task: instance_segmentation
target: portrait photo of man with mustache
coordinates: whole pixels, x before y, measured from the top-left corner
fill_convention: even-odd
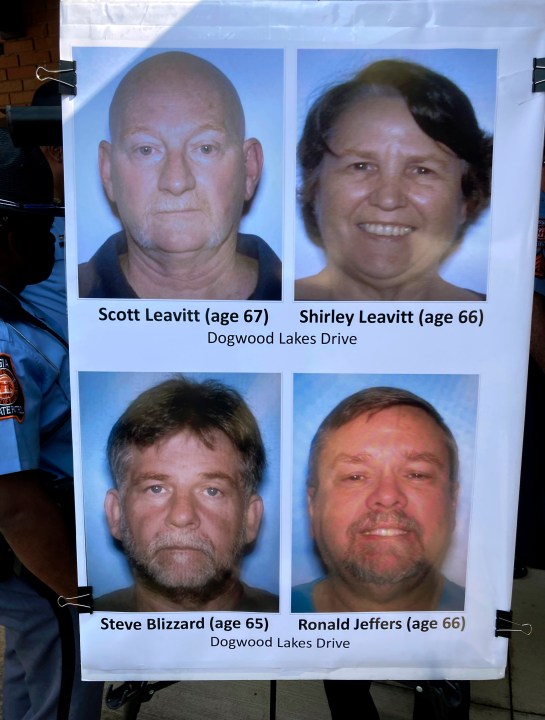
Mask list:
[[[109,531],[125,555],[132,573],[133,584],[101,595],[95,601],[95,610],[130,612],[167,612],[219,610],[277,612],[279,598],[273,593],[243,581],[239,574],[244,556],[254,548],[263,521],[264,505],[259,491],[266,465],[265,447],[257,420],[240,392],[215,379],[196,380],[177,375],[141,392],[128,406],[111,429],[107,443],[108,462],[114,486],[107,491],[104,506]]]
[[[451,430],[437,410],[425,399],[408,390],[395,387],[375,386],[356,391],[338,403],[321,423],[311,443],[308,462],[306,496],[310,535],[324,571],[323,575],[309,582],[295,583],[292,592],[292,612],[359,612],[464,610],[465,588],[445,575],[443,568],[453,538],[460,489],[458,444]]]
[[[281,300],[281,261],[269,243],[278,246],[282,239],[276,235],[268,242],[255,233],[242,230],[243,216],[249,212],[261,182],[264,159],[263,143],[251,135],[240,93],[231,80],[217,65],[194,53],[174,51],[154,53],[135,64],[128,51],[124,62],[132,66],[123,74],[110,101],[108,114],[104,106],[96,116],[82,104],[81,109],[86,118],[76,120],[78,162],[84,162],[85,149],[96,131],[92,124],[85,133],[91,115],[95,126],[109,115],[109,130],[98,144],[98,167],[104,195],[94,209],[95,221],[88,214],[89,197],[80,206],[80,224],[84,238],[80,243],[79,274],[80,298],[126,298],[236,300]],[[238,62],[227,53],[209,53],[238,78]],[[98,224],[114,213],[116,230],[105,242]],[[84,69],[106,61],[107,53],[99,51],[77,62]],[[85,197],[89,178],[82,179],[81,197]],[[112,54],[113,64],[120,61],[122,48]]]

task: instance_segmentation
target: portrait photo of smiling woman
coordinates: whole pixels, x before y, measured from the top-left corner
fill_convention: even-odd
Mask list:
[[[395,56],[366,64],[338,83],[326,85],[310,104],[298,144],[299,184],[298,200],[307,238],[323,252],[322,266],[309,273],[302,255],[296,273],[295,300],[440,301],[477,301],[486,299],[486,253],[480,253],[484,272],[474,281],[475,266],[468,272],[455,268],[452,279],[442,272],[443,266],[463,249],[471,228],[478,223],[490,203],[492,160],[492,136],[480,123],[470,98],[453,80],[425,65]]]

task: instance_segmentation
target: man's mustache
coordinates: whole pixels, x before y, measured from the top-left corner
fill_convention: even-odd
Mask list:
[[[161,550],[166,549],[193,550],[200,551],[211,557],[214,557],[214,547],[211,541],[207,538],[191,534],[175,532],[168,532],[157,537],[151,540],[148,546],[146,554],[149,556],[156,553]]]

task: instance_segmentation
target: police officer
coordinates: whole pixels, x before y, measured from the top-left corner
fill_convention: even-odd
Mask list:
[[[74,534],[70,527],[73,515],[69,508],[72,495],[72,459],[67,346],[61,335],[44,322],[37,310],[17,297],[26,285],[47,279],[54,263],[54,239],[50,232],[52,220],[52,178],[48,167],[35,159],[34,151],[13,148],[9,135],[1,130],[0,139],[0,446],[0,532],[5,540],[0,587],[0,623],[6,627],[3,704],[5,720],[77,720],[97,720],[100,716],[101,684],[80,682],[74,619],[69,610],[56,610],[57,595],[72,596],[77,594]]]

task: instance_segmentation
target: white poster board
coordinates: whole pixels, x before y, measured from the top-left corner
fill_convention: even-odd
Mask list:
[[[79,585],[92,587],[94,600],[132,584],[132,574],[123,552],[110,535],[102,504],[112,482],[105,452],[110,431],[127,406],[143,392],[180,373],[193,382],[216,381],[240,393],[258,422],[268,457],[261,488],[265,515],[257,539],[239,565],[242,581],[279,597],[279,611],[195,610],[191,612],[98,610],[80,616],[83,676],[87,679],[430,678],[489,679],[503,676],[508,640],[494,637],[497,610],[509,610],[522,433],[543,120],[543,97],[532,93],[532,58],[545,55],[544,13],[541,2],[241,2],[93,2],[62,1],[61,57],[77,61],[78,94],[63,101],[66,181],[68,283],[77,503]],[[326,261],[323,252],[309,241],[298,210],[296,148],[309,107],[326,86],[343,83],[365,66],[384,59],[418,63],[448,78],[467,94],[483,132],[494,136],[492,201],[441,268],[441,277],[461,291],[463,299],[294,300],[294,280],[320,272]],[[255,198],[242,220],[240,231],[261,237],[282,261],[282,300],[217,300],[87,297],[80,295],[77,270],[122,226],[102,187],[97,158],[99,142],[109,139],[108,108],[120,79],[139,62],[168,51],[183,51],[213,63],[236,85],[246,116],[246,136],[261,140],[265,168]],[[337,404],[357,391],[384,386],[413,393],[433,406],[452,433],[459,452],[459,486],[455,526],[447,533],[448,552],[441,572],[455,596],[446,609],[418,609],[335,612],[298,611],[291,603],[291,588],[315,581],[326,573],[311,539],[305,489],[310,442],[320,423]],[[420,219],[396,220],[389,225],[376,215],[359,220],[366,232],[383,237],[413,234]],[[345,192],[332,206],[339,237],[350,208],[344,205]],[[446,212],[433,205],[420,215],[434,230]],[[439,174],[415,154],[410,175]],[[356,155],[349,167],[371,172],[381,163]],[[437,253],[434,234],[423,235],[422,252]],[[155,152],[149,137],[139,144],[146,159]],[[376,147],[391,160],[388,141]],[[406,531],[390,524],[385,535]],[[211,145],[206,138],[199,147],[207,154]],[[322,176],[320,201],[326,206]]]

